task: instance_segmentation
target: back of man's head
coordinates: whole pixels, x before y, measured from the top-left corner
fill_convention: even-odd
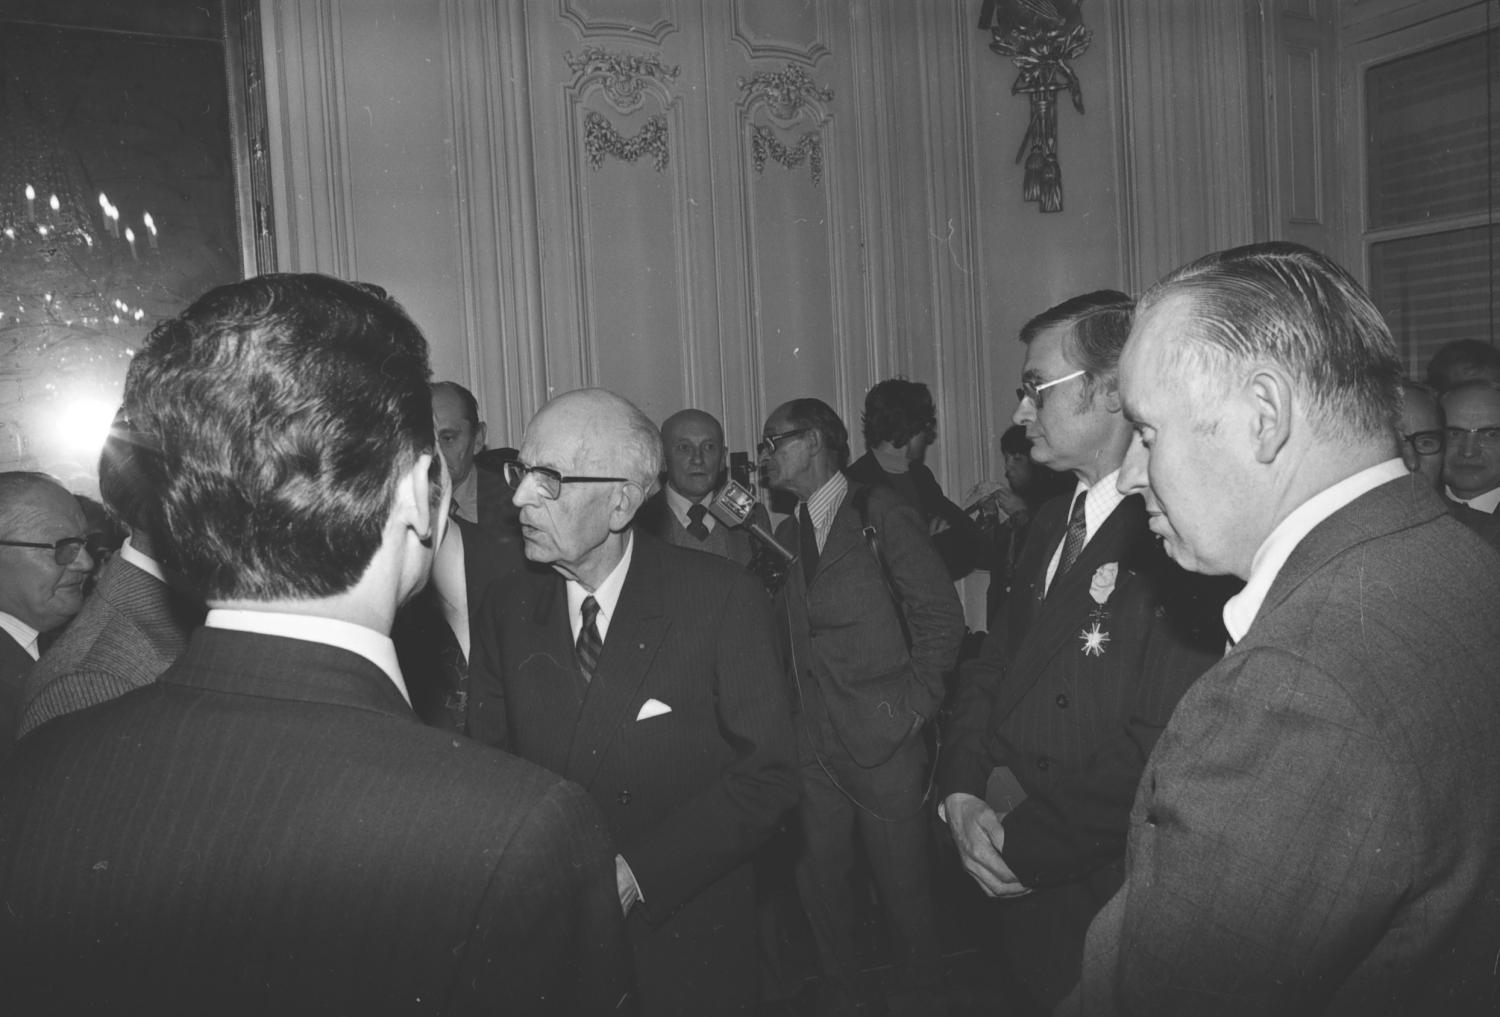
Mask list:
[[[1081,392],[1086,403],[1097,387],[1109,392],[1115,387],[1120,356],[1130,333],[1135,307],[1135,301],[1123,292],[1105,289],[1090,292],[1069,299],[1033,317],[1022,327],[1019,338],[1028,347],[1042,331],[1064,325],[1069,331],[1064,347],[1071,361],[1087,372]]]
[[[894,378],[881,381],[872,387],[866,395],[862,420],[863,435],[867,447],[873,448],[885,442],[899,448],[905,446],[911,439],[935,426],[936,420],[934,403],[927,385],[902,378]]]
[[[208,600],[312,599],[343,593],[358,580],[379,548],[399,475],[434,447],[427,346],[419,329],[382,289],[317,275],[268,275],[212,289],[177,317],[157,326],[128,370],[123,412],[140,448],[153,450],[141,463],[160,498],[162,557],[200,587]]]
[[[1340,266],[1320,253],[1299,244],[1279,241],[1245,246],[1207,255],[1167,275],[1140,298],[1139,314],[1170,298],[1185,298],[1191,302],[1191,325],[1173,342],[1172,356],[1187,359],[1197,372],[1227,386],[1235,376],[1256,364],[1276,364],[1288,373],[1301,392],[1310,426],[1323,439],[1337,442],[1388,443],[1399,418],[1401,365],[1395,343],[1384,320],[1358,283]]]

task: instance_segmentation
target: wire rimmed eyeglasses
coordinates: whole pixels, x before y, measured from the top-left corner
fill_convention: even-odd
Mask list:
[[[1030,398],[1036,410],[1040,411],[1044,404],[1043,391],[1085,375],[1087,371],[1081,369],[1059,378],[1039,384],[1029,379],[1024,379],[1016,390],[1017,400],[1024,401]]]
[[[811,431],[811,427],[804,427],[789,430],[774,434],[764,435],[762,440],[756,445],[756,450],[759,457],[766,457],[774,454],[782,442]]]
[[[63,538],[51,543],[5,540],[0,540],[0,546],[17,547],[52,551],[57,565],[66,566],[74,562],[82,551],[87,549],[92,557],[97,557],[102,547],[102,534],[92,534],[85,537],[71,537]]]
[[[503,474],[508,485],[514,490],[518,490],[528,476],[533,477],[540,495],[549,500],[555,500],[560,496],[563,484],[588,483],[608,483],[613,482],[630,483],[629,478],[616,477],[566,476],[558,471],[548,467],[528,465],[518,460],[509,460],[502,464]]]

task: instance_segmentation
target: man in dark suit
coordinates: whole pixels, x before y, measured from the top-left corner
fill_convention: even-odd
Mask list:
[[[1147,753],[1183,692],[1222,652],[1224,636],[1216,614],[1222,604],[1166,558],[1149,532],[1142,498],[1122,496],[1114,484],[1131,435],[1115,389],[1118,358],[1129,332],[1133,302],[1121,292],[1099,291],[1068,300],[1029,321],[1020,333],[1027,350],[1016,423],[1025,427],[1034,461],[1077,478],[1075,489],[1040,508],[1017,566],[1010,598],[977,659],[963,665],[940,782],[943,810],[964,867],[996,904],[1002,960],[1035,1009],[1050,1010],[1077,982],[1083,942],[1090,920],[1122,881],[1128,812]]]
[[[40,655],[40,640],[69,622],[84,605],[84,585],[95,564],[86,546],[86,520],[76,498],[44,474],[17,471],[0,473],[0,757],[4,756],[15,738],[23,707],[27,677]]]
[[[976,567],[981,551],[982,534],[975,520],[945,496],[931,470],[925,464],[925,454],[937,435],[936,410],[927,385],[896,377],[875,384],[866,395],[862,423],[867,453],[844,468],[849,479],[866,485],[879,484],[889,487],[918,511],[952,579],[962,578]]]
[[[177,662],[153,684],[42,726],[22,741],[0,780],[0,953],[6,962],[6,1004],[19,1013],[435,1013],[613,1014],[631,1001],[610,846],[596,808],[578,789],[532,765],[421,725],[411,712],[388,632],[398,605],[424,583],[447,518],[445,473],[434,446],[425,339],[383,291],[319,276],[266,276],[218,288],[154,330],[128,370],[123,411],[146,486],[160,493],[164,560],[204,591],[210,613]]]
[[[748,530],[724,526],[708,512],[708,505],[725,482],[727,449],[721,424],[714,416],[698,409],[684,409],[667,418],[661,426],[665,467],[665,484],[643,504],[638,516],[638,527],[671,544],[716,554],[746,566],[754,552]]]
[[[603,810],[619,851],[616,861],[618,901],[626,913],[644,1014],[688,1017],[752,1012],[757,1001],[751,856],[796,799],[794,753],[784,670],[776,654],[767,596],[750,574],[727,560],[666,545],[630,525],[660,475],[661,439],[652,422],[621,397],[594,388],[561,395],[542,408],[526,429],[519,460],[510,464],[527,556],[536,566],[498,581],[477,619],[469,728],[474,738],[509,749],[583,785]]]
[[[1081,985],[1060,1014],[1493,1014],[1500,999],[1493,962],[1500,945],[1500,630],[1494,623],[1500,583],[1496,554],[1449,516],[1437,494],[1395,456],[1390,433],[1399,412],[1400,356],[1382,317],[1352,278],[1323,255],[1280,241],[1212,254],[1170,274],[1144,296],[1120,366],[1120,391],[1136,434],[1121,473],[1121,489],[1143,493],[1153,529],[1180,565],[1248,580],[1223,611],[1233,648],[1181,700],[1147,765],[1131,815],[1126,882],[1089,928]]]
[[[861,982],[851,878],[858,835],[885,908],[901,995],[924,1012],[939,1006],[939,956],[934,917],[925,800],[928,753],[921,729],[936,716],[944,694],[943,675],[954,665],[964,633],[964,613],[918,511],[886,487],[852,483],[840,470],[848,461],[848,432],[831,406],[807,397],[784,404],[767,419],[759,451],[771,488],[796,495],[799,507],[777,534],[785,546],[802,549],[777,605],[793,667],[801,715],[798,730],[803,795],[799,818],[806,842],[796,876],[823,967],[819,1014],[853,1014],[874,1002]]]
[[[471,648],[470,616],[478,609],[491,583],[501,576],[525,566],[517,515],[500,464],[515,455],[515,449],[484,450],[487,428],[478,416],[477,402],[468,388],[447,380],[431,385],[436,436],[455,489],[450,511],[452,523],[435,561],[431,583],[399,611],[392,634],[415,712],[426,723],[458,732],[465,731]]]
[[[127,527],[129,535],[121,547],[101,569],[95,587],[75,619],[29,673],[17,737],[53,718],[100,703],[152,682],[183,652],[189,632],[202,622],[203,606],[195,596],[170,586],[157,557],[153,532],[159,529],[159,494],[144,488],[140,471],[134,468],[135,451],[117,427],[107,437],[98,467],[101,499],[112,516]]]

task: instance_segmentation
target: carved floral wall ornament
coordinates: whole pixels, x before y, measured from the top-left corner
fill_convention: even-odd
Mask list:
[[[749,78],[737,79],[745,109],[763,108],[774,126],[751,123],[750,141],[752,164],[757,174],[762,173],[769,159],[788,169],[795,169],[805,161],[809,164],[811,180],[815,187],[820,186],[823,169],[823,156],[820,131],[816,128],[801,134],[794,143],[788,144],[779,139],[773,127],[789,130],[803,119],[811,119],[819,125],[824,118],[822,104],[833,101],[833,90],[818,85],[806,70],[793,64],[787,64],[783,70],[759,72]]]
[[[628,138],[618,132],[603,115],[595,111],[589,111],[585,117],[585,146],[591,167],[595,170],[601,169],[607,154],[632,164],[643,155],[652,155],[655,170],[659,172],[665,170],[669,161],[668,128],[666,118],[660,114],[650,117],[636,135]]]
[[[640,111],[648,92],[654,92],[664,108],[671,100],[663,85],[675,81],[680,72],[680,67],[664,65],[657,57],[609,51],[602,47],[589,46],[576,56],[570,52],[564,55],[566,62],[575,75],[574,88],[580,93],[596,85],[610,106],[623,115]],[[584,143],[590,166],[595,170],[601,169],[606,157],[611,155],[626,162],[634,162],[643,156],[651,156],[656,172],[664,171],[669,162],[669,133],[666,116],[659,114],[651,116],[634,136],[624,136],[601,112],[589,110],[584,117]]]
[[[984,0],[978,28],[992,32],[991,51],[1011,58],[1019,71],[1011,93],[1030,95],[1030,118],[1015,161],[1026,160],[1022,200],[1038,202],[1043,213],[1063,210],[1061,174],[1057,153],[1056,96],[1066,88],[1078,113],[1084,113],[1080,82],[1068,62],[1082,55],[1092,40],[1092,32],[1082,24],[1081,0]]]

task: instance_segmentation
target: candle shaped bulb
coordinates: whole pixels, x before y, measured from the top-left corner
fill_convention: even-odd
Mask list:
[[[107,210],[108,222],[109,230],[112,236],[118,239],[120,235],[119,228],[119,209],[111,203]]]
[[[125,238],[129,246],[133,258],[138,258],[135,241],[135,235],[132,228],[127,227],[124,232]]]
[[[60,210],[60,202],[58,197],[53,193],[49,199],[49,207],[52,213],[53,220],[56,221]]]
[[[158,236],[158,232],[152,216],[149,212],[143,213],[142,219],[148,233],[150,247],[153,252],[159,252]]]
[[[28,220],[35,222],[35,213],[34,206],[36,194],[34,187],[28,183],[25,187],[24,192],[27,201],[28,211]]]

